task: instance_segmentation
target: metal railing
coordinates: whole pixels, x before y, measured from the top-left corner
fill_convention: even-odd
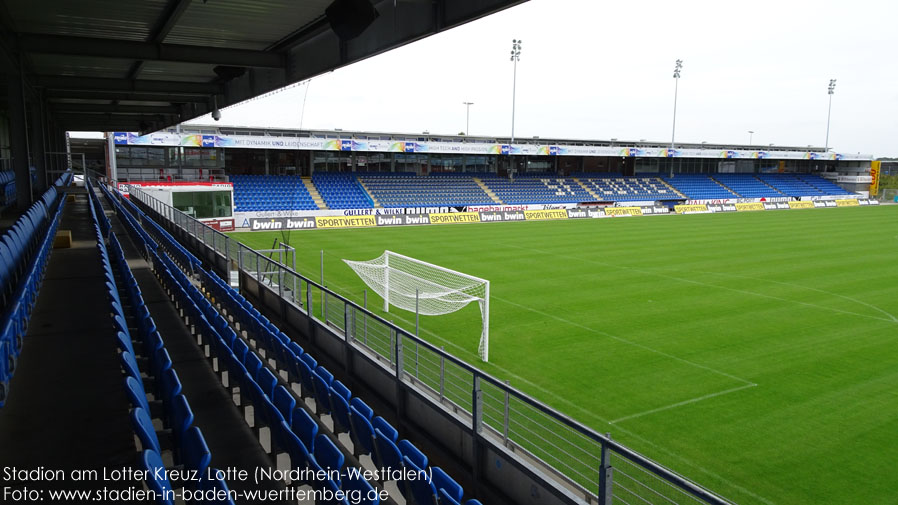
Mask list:
[[[660,505],[679,504],[703,504],[728,505],[729,501],[639,454],[452,355],[274,260],[213,229],[137,189],[132,189],[131,197],[194,237],[226,259],[229,267],[238,269],[274,291],[307,314],[332,329],[335,336],[366,348],[394,372],[397,380],[414,387],[435,402],[462,416],[483,442],[505,449],[539,467],[564,487],[577,493],[587,503]]]

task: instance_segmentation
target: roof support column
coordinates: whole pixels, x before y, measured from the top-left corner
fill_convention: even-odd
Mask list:
[[[43,109],[43,103],[32,103],[30,110],[30,131],[32,163],[36,171],[36,180],[35,185],[39,192],[43,192],[48,188],[48,184],[45,142],[45,137],[44,133],[45,125]]]
[[[12,169],[15,173],[17,207],[23,211],[32,205],[32,187],[29,166],[29,155],[26,114],[23,83],[21,74],[9,73],[7,79],[8,108],[10,125],[10,140]]]

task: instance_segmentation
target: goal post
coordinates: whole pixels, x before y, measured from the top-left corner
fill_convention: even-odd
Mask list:
[[[471,303],[476,301],[480,308],[482,323],[481,336],[477,352],[483,361],[488,361],[489,319],[489,280],[483,279],[390,251],[386,249],[382,255],[371,260],[361,261],[343,260],[364,282],[384,300],[384,311],[388,313],[390,305],[406,310],[414,312],[417,304],[418,313],[424,315],[441,315],[457,311]]]

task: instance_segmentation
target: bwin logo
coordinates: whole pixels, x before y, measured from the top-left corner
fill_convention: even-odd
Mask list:
[[[215,140],[214,136],[210,136],[204,135],[201,140],[202,147],[214,147],[215,145]]]
[[[128,134],[126,133],[118,133],[114,134],[114,142],[119,143],[127,143],[128,138]]]

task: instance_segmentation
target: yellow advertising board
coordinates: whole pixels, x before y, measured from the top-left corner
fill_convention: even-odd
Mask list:
[[[879,191],[879,185],[881,161],[872,161],[870,171],[871,181],[869,191],[870,198],[877,198]]]
[[[434,213],[430,214],[430,220],[431,224],[471,223],[480,222],[480,215],[476,212],[460,212],[458,213]]]
[[[790,209],[802,209],[815,208],[813,201],[791,201],[788,202]]]
[[[858,200],[856,199],[839,199],[841,200],[836,200],[836,206],[839,207],[848,207],[859,206]]]
[[[741,212],[744,211],[764,211],[765,209],[763,203],[757,202],[753,202],[749,203],[735,203],[736,210]]]
[[[364,215],[362,216],[316,216],[315,219],[317,228],[347,228],[370,227],[376,226],[376,218],[372,215]]]
[[[687,205],[675,205],[675,212],[679,214],[701,212],[708,212],[707,205],[703,204],[699,204]]]
[[[568,218],[567,210],[562,209],[554,209],[550,210],[530,210],[524,211],[525,219],[528,220],[543,220],[566,219]]]
[[[604,212],[606,216],[642,216],[643,214],[641,208],[637,207],[605,207]]]

